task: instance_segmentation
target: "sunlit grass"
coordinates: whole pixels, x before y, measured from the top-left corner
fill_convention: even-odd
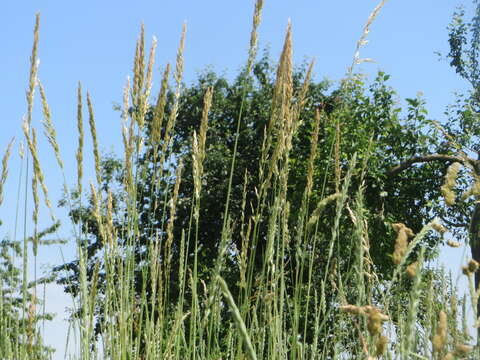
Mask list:
[[[341,159],[341,106],[337,118],[329,119],[335,127],[335,142],[330,145],[336,191],[323,194],[316,206],[311,207],[314,167],[323,113],[318,108],[311,136],[304,192],[294,229],[289,222],[292,211],[288,197],[291,154],[312,73],[313,62],[306,71],[301,93],[293,91],[292,28],[288,23],[271,100],[271,111],[258,161],[259,183],[251,185],[245,176],[242,200],[251,186],[258,196],[251,213],[247,213],[244,199],[239,228],[231,215],[232,179],[239,151],[238,142],[247,90],[244,86],[242,105],[238,115],[230,171],[225,180],[228,184],[217,254],[206,271],[197,260],[202,205],[204,162],[209,155],[207,150],[209,114],[214,108],[212,88],[206,89],[200,128],[192,133],[191,151],[194,183],[190,216],[180,238],[175,238],[174,230],[185,159],[175,154],[172,147],[182,91],[183,55],[186,32],[184,25],[176,59],[172,97],[168,99],[169,64],[165,68],[156,104],[150,107],[156,40],[152,44],[147,62],[143,26],[136,47],[133,76],[124,89],[122,120],[124,178],[121,201],[125,212],[120,225],[116,221],[114,193],[102,189],[102,157],[96,131],[93,99],[86,92],[86,100],[96,179],[89,184],[89,194],[84,194],[83,177],[84,150],[83,91],[78,85],[78,125],[77,184],[63,184],[71,211],[75,202],[89,202],[103,249],[96,258],[89,258],[85,228],[73,224],[78,256],[78,295],[72,299],[73,316],[71,320],[77,339],[74,358],[88,359],[436,359],[475,358],[466,318],[466,300],[458,299],[451,282],[440,272],[431,278],[432,271],[424,263],[422,241],[431,231],[444,231],[436,219],[416,234],[404,223],[392,224],[397,236],[392,261],[395,267],[391,278],[380,280],[370,259],[368,225],[363,216],[366,208],[362,185],[356,187],[351,197],[352,178],[364,172],[367,162],[355,155],[347,159]],[[34,235],[24,234],[23,253],[17,242],[3,243],[0,267],[0,353],[4,359],[48,359],[51,353],[43,346],[41,326],[44,317],[37,298],[37,282],[28,282],[28,247],[33,245],[35,260],[44,235],[57,232],[58,224],[42,232],[37,229],[39,202],[38,185],[42,190],[52,221],[56,224],[36,146],[33,104],[35,89],[40,90],[45,132],[62,172],[63,162],[45,92],[39,81],[37,56],[39,21],[37,16],[27,96],[27,115],[23,126],[28,152],[23,161],[27,161],[27,172],[19,181],[19,186],[30,184],[34,203]],[[166,201],[151,204],[153,209],[163,205],[164,221],[150,234],[151,240],[140,259],[134,252],[141,230],[137,202],[139,181],[149,181],[152,192],[166,194]],[[255,5],[249,51],[243,76],[246,84],[250,78],[257,50],[257,40],[263,2],[259,0]],[[148,111],[153,113],[150,143],[154,143],[154,177],[147,178],[147,168],[138,161],[145,147],[143,132]],[[344,228],[348,229],[353,247],[351,266],[346,274],[338,272],[336,251],[345,233]],[[383,0],[369,18],[356,48],[353,61],[341,88],[348,95],[355,64],[362,63],[360,52],[372,23],[383,5]],[[318,224],[326,214],[325,208],[332,208],[332,226],[328,234],[319,233]],[[236,257],[238,280],[225,279],[228,256]],[[23,258],[22,272],[7,266],[13,253]],[[7,164],[11,150],[10,143],[2,162],[1,191],[7,175]],[[478,264],[470,262],[464,271],[472,283]],[[451,199],[453,168],[442,191]],[[402,281],[410,284],[410,293],[393,291]],[[243,245],[240,251],[231,247],[239,232]],[[317,264],[316,251],[321,247],[325,254],[323,264]],[[475,315],[478,295],[473,287],[470,295]],[[417,262],[409,263],[409,255],[420,246]],[[166,176],[173,178],[171,183],[159,181]],[[258,265],[256,251],[263,251]],[[178,281],[174,290],[170,283],[173,278]],[[238,285],[237,291],[231,291],[230,284]],[[323,276],[313,273],[321,267]],[[288,263],[293,257],[295,268]]]

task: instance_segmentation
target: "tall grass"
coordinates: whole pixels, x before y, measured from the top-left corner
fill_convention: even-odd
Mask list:
[[[209,114],[212,109],[212,89],[206,89],[199,132],[193,132],[191,150],[194,183],[192,207],[186,228],[181,229],[181,238],[175,238],[174,231],[184,160],[175,156],[172,146],[182,90],[183,54],[186,30],[184,25],[175,64],[173,97],[167,110],[167,95],[170,66],[166,66],[153,113],[150,143],[154,145],[154,177],[146,178],[147,168],[138,161],[145,146],[142,134],[150,105],[156,41],[152,45],[147,62],[143,25],[136,47],[133,76],[124,89],[122,120],[124,175],[121,201],[126,213],[119,227],[116,218],[113,193],[102,190],[102,161],[96,129],[93,99],[86,93],[89,126],[92,139],[96,182],[91,182],[89,199],[84,193],[83,162],[84,156],[83,89],[78,85],[78,137],[76,190],[67,197],[72,210],[74,201],[91,201],[93,216],[103,248],[99,258],[89,258],[83,226],[74,226],[78,255],[79,293],[72,301],[75,315],[71,321],[78,338],[74,358],[91,359],[432,359],[477,358],[468,329],[466,298],[458,299],[456,290],[447,276],[439,272],[434,276],[424,261],[422,247],[417,263],[408,263],[409,256],[429,232],[442,229],[436,219],[416,235],[403,223],[393,224],[397,235],[393,257],[394,271],[391,279],[379,280],[370,257],[370,244],[362,184],[351,195],[352,177],[364,174],[369,159],[341,159],[342,113],[331,119],[336,135],[330,151],[335,174],[335,193],[324,193],[316,206],[311,196],[320,125],[326,115],[319,109],[315,118],[305,179],[306,184],[295,228],[291,227],[288,194],[291,151],[301,121],[300,116],[311,77],[313,63],[308,67],[301,93],[293,94],[292,27],[288,24],[271,100],[272,106],[258,163],[259,183],[251,185],[245,173],[240,226],[235,226],[230,212],[233,175],[238,155],[238,142],[247,92],[245,85],[235,136],[217,255],[207,273],[200,271],[197,256],[202,204],[204,163],[207,153]],[[35,259],[42,235],[56,231],[56,226],[43,233],[37,230],[40,185],[52,218],[56,222],[37,151],[33,109],[34,91],[39,88],[44,116],[45,133],[63,172],[63,162],[44,89],[37,78],[39,22],[36,18],[24,133],[29,152],[26,161],[25,187],[30,179],[34,205],[34,234],[30,237],[24,233],[22,279],[18,279],[18,273],[0,271],[0,355],[6,359],[44,359],[50,356],[42,345],[41,313],[35,289],[38,281],[28,286],[28,245],[32,242]],[[137,202],[139,181],[149,181],[153,193],[166,194],[166,199],[151,204],[154,210],[161,206],[165,216],[158,231],[151,231],[149,245],[139,259],[135,252],[141,232]],[[248,83],[255,58],[263,1],[257,0],[255,7],[247,61],[243,76]],[[353,67],[362,61],[359,51],[364,44],[371,24],[383,5],[383,0],[369,18],[356,49],[353,63],[344,82],[345,94],[353,77]],[[234,257],[238,272],[238,291],[232,292],[225,278],[226,257]],[[346,241],[353,244],[348,273],[339,272],[339,247]],[[320,233],[317,226],[330,207],[334,216],[329,234]],[[246,211],[246,192],[256,188],[256,204],[251,214]],[[2,162],[1,192],[6,176],[11,143]],[[396,284],[409,281],[411,294],[395,293]],[[464,272],[470,278],[479,265],[471,262]],[[232,249],[233,238],[238,235],[242,240],[241,250]],[[286,263],[293,241],[295,266]],[[316,254],[321,245],[327,251],[320,265]],[[473,313],[479,295],[472,289]],[[350,239],[343,238],[342,226],[350,230]],[[171,279],[176,279],[177,294],[172,293]],[[166,175],[174,178],[172,183],[161,182]],[[13,250],[7,250],[1,259],[9,259]],[[64,175],[64,188],[67,193],[69,186]],[[407,312],[397,311],[401,303]],[[102,334],[95,334],[98,323]],[[259,230],[265,224],[266,234]],[[254,261],[263,259],[259,267]]]

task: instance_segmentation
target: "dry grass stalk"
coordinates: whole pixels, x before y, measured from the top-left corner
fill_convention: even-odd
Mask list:
[[[181,37],[176,59],[176,68],[174,73],[174,77],[176,84],[176,89],[174,95],[174,99],[172,109],[166,125],[165,133],[163,141],[162,153],[162,157],[160,163],[163,164],[165,160],[167,150],[170,146],[171,134],[175,124],[178,113],[180,95],[181,91],[181,80],[183,76],[183,69],[184,63],[183,58],[183,54],[185,42],[186,30],[186,24],[184,24],[182,30]]]
[[[65,168],[64,167],[63,162],[60,155],[59,146],[57,140],[56,133],[55,129],[51,120],[51,114],[47,100],[44,88],[39,79],[38,84],[40,92],[43,112],[44,118],[43,124],[45,129],[44,133],[48,140],[54,150],[55,156],[58,164],[61,169]]]
[[[78,146],[76,154],[77,166],[77,186],[79,194],[81,197],[82,191],[83,165],[83,156],[84,138],[82,106],[82,91],[81,84],[79,81],[77,92],[77,118],[78,140]]]
[[[93,317],[95,313],[95,304],[97,300],[97,294],[98,286],[97,288],[98,283],[100,268],[100,262],[96,261],[93,272],[92,284],[90,288],[91,288],[91,292],[89,295],[89,313],[90,317],[89,322],[90,326],[93,326]],[[93,329],[90,329],[90,333],[91,331]]]
[[[168,82],[170,70],[170,64],[167,64],[163,75],[161,86],[154,112],[154,115],[152,121],[152,143],[156,151],[158,145],[160,141],[162,125],[165,111],[166,101],[168,86]]]
[[[39,32],[40,20],[40,15],[38,12],[36,15],[36,21],[34,29],[34,39],[31,57],[30,58],[30,67],[29,86],[26,94],[28,111],[27,112],[27,120],[28,126],[31,126],[33,105],[34,93],[37,80],[38,66],[38,62],[37,58],[38,52]]]
[[[171,254],[170,252],[173,241],[173,228],[176,215],[176,208],[178,199],[179,189],[180,187],[183,168],[183,162],[184,161],[180,160],[176,170],[176,179],[174,187],[173,194],[170,200],[169,208],[170,208],[168,221],[167,228],[167,240],[165,244],[165,251],[167,262],[167,269],[166,276],[168,276],[171,259]]]
[[[338,199],[341,195],[340,193],[336,193],[327,197],[320,201],[315,210],[313,211],[307,224],[307,229],[310,230],[314,227],[323,211],[326,206],[330,203]]]
[[[282,123],[280,136],[284,144],[285,148],[279,147],[279,152],[285,154],[289,152],[291,148],[291,144],[296,124],[292,114],[291,106],[293,93],[293,61],[292,34],[291,23],[289,20],[284,48],[285,57],[284,62],[284,71],[282,71],[283,84],[282,95],[283,93],[281,104],[281,115],[279,119]]]
[[[262,154],[266,157],[273,141],[274,133],[278,133],[274,150],[268,165],[268,173],[266,182],[267,186],[273,174],[278,174],[278,163],[282,156],[286,156],[291,148],[291,140],[293,136],[293,119],[291,115],[291,101],[293,93],[292,66],[292,48],[291,23],[289,22],[286,33],[284,45],[279,64],[272,103],[272,112],[266,132],[267,132],[266,148],[262,150]]]
[[[91,192],[93,209],[92,210],[94,217],[97,223],[100,234],[100,238],[104,241],[105,241],[104,231],[104,227],[102,225],[102,221],[100,209],[100,202],[98,193],[95,187],[91,181],[90,183],[90,188]]]
[[[362,33],[356,45],[353,62],[349,70],[349,78],[352,75],[354,66],[363,62],[372,62],[372,59],[364,58],[360,58],[360,49],[368,43],[367,37],[370,31],[370,27],[374,21],[385,4],[387,0],[381,0],[380,2],[374,9],[367,20]]]
[[[441,309],[439,316],[439,320],[437,326],[436,334],[434,336],[432,340],[433,352],[436,353],[441,353],[443,350],[446,344],[447,338],[447,317],[446,313],[442,310]]]
[[[0,180],[0,206],[3,202],[4,197],[3,194],[3,190],[8,174],[8,161],[11,154],[11,151],[14,141],[13,137],[12,139],[9,143],[2,159],[2,170]]]
[[[447,172],[445,176],[445,180],[444,184],[441,188],[441,192],[447,205],[450,206],[454,205],[456,200],[456,196],[454,190],[456,183],[456,179],[461,166],[461,163],[455,162],[448,167]]]
[[[24,160],[22,159],[24,159],[25,151],[25,147],[23,142],[24,141],[20,142],[19,151],[19,153],[20,159]]]
[[[199,146],[196,131],[194,131],[192,137],[192,157],[193,162],[192,166],[193,168],[194,190],[194,195],[197,200],[198,200],[200,196],[201,178],[200,180],[201,175],[200,175]]]
[[[140,35],[137,41],[134,62],[134,67],[133,72],[134,76],[133,78],[132,99],[132,103],[134,107],[138,107],[142,89],[144,84],[145,64],[145,48],[144,29],[144,25],[142,22]]]
[[[139,55],[137,61],[139,62],[138,71],[137,84],[139,92],[140,92],[143,87],[144,80],[145,74],[145,32],[144,23],[142,23],[141,26],[141,32],[138,42],[139,40]]]
[[[310,154],[308,162],[307,177],[307,182],[306,191],[307,197],[310,197],[313,185],[313,178],[314,166],[317,153],[318,143],[318,138],[321,116],[320,111],[317,107],[316,111],[315,120],[313,131],[311,137],[311,141]]]
[[[147,101],[148,100],[151,90],[152,86],[153,72],[153,67],[155,60],[155,55],[157,44],[157,40],[155,36],[154,36],[152,40],[152,43],[149,56],[149,59],[147,67],[147,72],[144,91],[144,97]]]
[[[36,257],[38,250],[38,239],[37,235],[38,229],[39,202],[38,187],[38,176],[34,167],[34,176],[32,176],[32,193],[34,201],[34,207],[32,219],[34,223],[33,247],[33,252]],[[34,148],[37,148],[37,141],[36,136],[34,131],[32,131],[33,144]]]
[[[341,158],[341,133],[340,118],[338,118],[336,122],[335,141],[335,188],[337,193],[340,191],[341,173],[340,156]]]
[[[108,193],[107,202],[107,210],[106,223],[107,229],[106,233],[107,237],[107,241],[111,247],[114,245],[115,233],[116,233],[113,220],[113,199],[111,191],[109,189]]]
[[[199,134],[199,151],[200,157],[199,159],[202,164],[205,157],[205,152],[206,134],[208,126],[208,115],[212,104],[213,88],[209,87],[206,92],[204,98],[204,104],[203,108]]]
[[[242,318],[239,310],[235,303],[232,295],[229,290],[227,285],[224,279],[217,275],[217,280],[230,308],[239,331],[243,340],[246,345],[247,353],[250,359],[251,360],[256,360],[257,356],[250,338],[248,331]]]
[[[101,183],[101,167],[100,152],[99,154],[97,135],[94,115],[93,108],[89,92],[87,92],[87,103],[89,115],[89,122],[92,139],[93,145],[93,151],[95,163],[95,168],[97,183],[99,186]]]
[[[291,25],[289,22],[285,37],[284,44],[277,69],[275,84],[272,100],[272,109],[270,118],[266,129],[267,141],[265,148],[265,152],[268,153],[273,139],[273,133],[274,127],[278,118],[278,121],[284,120],[281,112],[284,108],[283,105],[285,101],[287,77],[289,57],[291,61]]]
[[[376,279],[378,282],[378,277],[372,269],[374,264],[372,259],[370,255],[370,246],[368,226],[368,221],[365,219],[358,219],[356,214],[358,214],[358,208],[355,214],[347,203],[345,207],[349,215],[352,222],[359,231],[359,235],[361,238],[361,242],[362,250],[361,248],[362,256],[362,261],[364,265],[364,269],[363,273],[369,280]]]
[[[393,261],[396,265],[400,264],[404,257],[406,253],[408,245],[408,238],[413,237],[414,235],[413,231],[402,223],[396,223],[392,225],[397,234],[395,245],[395,249],[393,255]]]
[[[181,36],[179,47],[177,52],[176,63],[176,69],[174,74],[174,78],[176,82],[177,91],[179,92],[181,88],[181,81],[183,76],[184,62],[183,55],[185,44],[186,32],[187,28],[185,22],[182,27],[182,31]]]
[[[135,104],[136,99],[138,95],[139,90],[137,85],[138,69],[139,64],[138,60],[139,54],[139,42],[137,39],[135,50],[134,62],[133,73],[133,79],[132,94],[131,92],[132,98],[132,102]]]
[[[130,80],[131,79],[127,78],[127,84],[124,88],[123,95],[122,124],[122,136],[124,147],[125,177],[124,183],[125,187],[125,190],[128,194],[133,184],[133,169],[132,165],[133,149],[133,143],[134,121],[135,120],[131,119],[129,128],[127,128],[127,124],[129,117],[129,102]]]
[[[247,62],[246,72],[247,76],[250,72],[254,61],[256,56],[257,49],[258,35],[257,30],[261,20],[261,14],[263,6],[264,0],[257,0],[255,4],[251,34],[250,37],[249,54]]]
[[[206,135],[208,124],[208,114],[211,106],[213,89],[209,87],[206,92],[204,98],[204,104],[198,139],[195,130],[193,134],[192,154],[193,160],[194,194],[197,201],[198,201],[200,197],[202,176],[203,176],[203,164],[205,156],[205,151]],[[199,209],[198,204],[195,208],[195,216],[198,221]]]
[[[249,182],[248,171],[247,169],[245,170],[242,196],[241,215],[240,228],[241,248],[239,252],[237,252],[237,258],[238,264],[240,271],[240,279],[239,286],[245,289],[247,285],[246,282],[247,260],[248,247],[250,236],[252,221],[251,217],[248,220],[248,224],[245,223],[246,221],[245,211],[247,202],[247,186]]]
[[[310,63],[306,73],[302,88],[298,96],[297,104],[296,102],[293,112],[294,123],[298,126],[300,123],[300,115],[302,110],[304,109],[308,91],[311,82],[311,78],[313,70],[313,67],[315,63],[315,58]]]
[[[155,57],[155,53],[157,44],[157,40],[154,36],[152,42],[150,51],[148,64],[147,67],[147,73],[145,81],[143,93],[140,96],[138,107],[139,107],[138,124],[140,133],[143,130],[145,117],[149,104],[149,100],[152,84],[153,72],[153,68]]]
[[[44,200],[47,207],[49,208],[52,220],[56,221],[53,213],[53,209],[50,202],[47,187],[46,187],[43,173],[41,169],[36,146],[36,133],[34,128],[32,128],[32,136],[30,136],[29,125],[26,119],[23,124],[23,131],[31,154],[33,159],[34,170],[34,174],[33,176],[37,178],[41,186],[44,196]]]
[[[37,319],[36,312],[36,303],[37,301],[35,291],[31,296],[27,317],[27,346],[29,350],[30,353],[33,353],[33,345],[35,329],[35,324]]]

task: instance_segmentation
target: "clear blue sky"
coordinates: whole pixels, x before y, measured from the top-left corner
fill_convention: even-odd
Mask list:
[[[75,183],[76,119],[76,87],[79,79],[92,96],[96,117],[101,149],[121,151],[119,112],[112,111],[112,104],[121,102],[122,88],[131,72],[135,43],[142,20],[145,25],[147,42],[155,35],[158,40],[155,86],[159,83],[159,72],[166,62],[174,62],[182,24],[186,21],[188,28],[185,52],[185,81],[192,82],[199,71],[210,65],[217,71],[233,76],[246,59],[254,1],[197,0],[161,1],[68,1],[40,0],[33,2],[6,1],[2,7],[3,18],[0,30],[2,85],[0,100],[3,122],[0,138],[0,147],[3,151],[12,135],[22,140],[21,123],[26,110],[25,91],[27,84],[35,12],[41,12],[40,46],[39,51],[40,65],[39,76],[45,87],[64,160],[69,186]],[[377,64],[363,64],[360,68],[371,75],[380,69],[392,76],[390,83],[399,93],[400,98],[413,97],[420,91],[424,93],[430,117],[441,120],[446,106],[454,101],[453,91],[465,90],[465,85],[444,62],[439,62],[435,51],[448,52],[446,27],[456,6],[463,3],[469,11],[473,8],[470,0],[389,0],[371,28],[368,45],[362,49],[362,57],[374,58]],[[341,79],[352,60],[355,46],[367,18],[379,0],[320,1],[316,0],[266,0],[259,33],[260,49],[268,45],[274,58],[279,55],[288,19],[292,19],[295,62],[300,63],[305,57],[318,59],[315,70],[317,80],[327,77],[333,80]],[[12,154],[9,179],[6,185],[5,201],[0,210],[0,217],[4,223],[0,234],[13,234],[18,172],[18,146]],[[39,150],[42,164],[53,203],[58,201],[63,180],[46,141],[40,139]],[[60,350],[55,359],[62,359],[66,327],[58,321],[47,329],[46,340]],[[66,316],[61,310],[68,304],[60,289],[51,287],[49,308],[57,310],[60,321]],[[61,261],[57,248],[41,252],[42,261],[54,264]],[[37,105],[33,124],[40,130],[41,114]],[[68,257],[73,255],[72,245],[63,248]],[[70,235],[70,227],[64,226],[60,233]],[[48,217],[44,209],[43,222]],[[87,149],[91,143],[87,136]]]

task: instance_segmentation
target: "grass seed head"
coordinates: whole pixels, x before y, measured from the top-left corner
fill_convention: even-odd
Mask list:
[[[154,112],[152,123],[152,143],[155,147],[159,144],[161,136],[161,130],[165,111],[165,107],[167,98],[168,82],[170,70],[170,64],[167,64],[165,69],[163,75],[160,92],[158,96],[157,101]]]
[[[355,305],[351,305],[350,304],[346,305],[340,306],[340,310],[347,313],[351,314],[356,315],[364,314],[363,308]]]
[[[454,355],[458,357],[463,357],[465,356],[473,350],[474,349],[470,346],[463,344],[457,344],[455,347]]]
[[[402,223],[396,223],[392,225],[397,234],[395,245],[395,249],[393,255],[393,261],[396,265],[400,264],[402,260],[406,253],[408,245],[408,238],[414,236],[413,231]]]
[[[383,322],[388,320],[390,318],[385,315],[375,306],[368,305],[364,307],[364,311],[367,315],[367,328],[371,336],[376,336],[381,334],[382,326]]]
[[[445,200],[445,203],[449,206],[455,205],[456,197],[454,190],[456,185],[456,181],[461,165],[459,162],[454,162],[448,167],[447,172],[445,176],[445,181],[441,188],[441,192]]]
[[[95,169],[98,186],[101,184],[101,163],[99,150],[98,145],[97,135],[94,115],[93,108],[89,92],[87,92],[87,103],[89,115],[89,122],[91,133],[93,145],[93,151],[95,163]]]
[[[2,159],[2,169],[0,181],[0,205],[2,204],[3,200],[3,188],[8,175],[8,161],[11,153],[11,149],[13,145],[14,141],[14,139],[12,139],[8,145],[6,150]]]
[[[316,110],[314,128],[311,137],[310,158],[309,156],[307,175],[307,181],[306,192],[307,196],[310,196],[312,190],[313,182],[313,176],[315,159],[317,154],[318,142],[318,137],[320,125],[321,115],[320,110],[317,108]]]
[[[34,93],[37,80],[38,67],[39,63],[37,58],[38,54],[39,31],[40,21],[40,15],[38,12],[36,15],[36,21],[34,29],[34,40],[31,57],[30,58],[30,68],[29,85],[26,96],[28,109],[27,116],[27,121],[29,126],[31,125],[33,106]]]
[[[56,131],[53,125],[51,118],[51,114],[47,100],[44,88],[39,79],[38,84],[40,92],[43,112],[44,118],[43,123],[45,131],[44,133],[48,140],[54,151],[57,162],[60,168],[63,169],[64,165],[62,160],[60,154],[59,146],[57,140]]]
[[[246,71],[248,76],[251,70],[256,54],[257,50],[258,34],[257,30],[259,25],[261,21],[261,14],[263,6],[264,0],[257,0],[255,6],[253,18],[252,28],[250,37],[249,54],[248,58]]]
[[[378,338],[378,339],[376,343],[376,351],[375,356],[379,357],[385,354],[385,353],[387,349],[388,342],[388,338],[386,336],[382,335]]]
[[[448,231],[448,229],[444,226],[436,219],[431,223],[433,229],[438,232],[438,233],[442,235]]]
[[[469,272],[474,273],[478,270],[479,266],[479,263],[473,259],[471,259],[468,264],[468,268]]]
[[[407,266],[406,272],[407,274],[410,278],[414,278],[417,274],[418,268],[418,261],[416,261]]]
[[[437,325],[437,330],[432,340],[433,350],[434,352],[439,353],[442,351],[446,344],[447,334],[447,317],[446,313],[442,310],[439,315],[439,321]]]
[[[447,245],[453,248],[458,248],[462,245],[458,242],[450,239],[447,241]]]
[[[377,307],[370,305],[362,306],[362,307],[354,305],[347,304],[340,307],[341,311],[354,315],[362,315],[367,317],[367,328],[371,336],[376,336],[381,334],[382,326],[383,322],[388,321],[389,317],[381,312]]]
[[[77,165],[77,185],[80,196],[82,192],[83,165],[83,153],[84,139],[83,120],[82,97],[82,89],[81,84],[79,81],[77,92],[77,118],[78,140],[78,146],[76,155]]]

